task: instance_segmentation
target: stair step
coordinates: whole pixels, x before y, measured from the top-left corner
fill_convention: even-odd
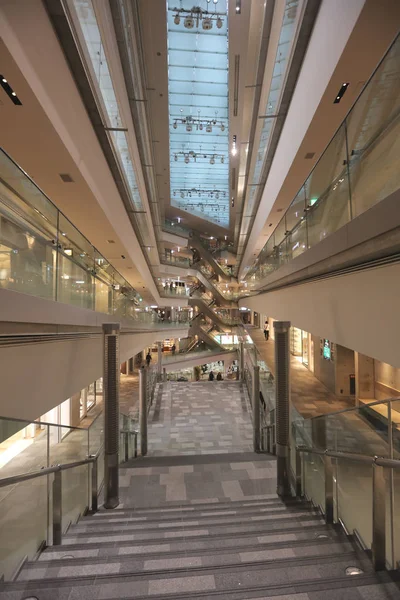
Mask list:
[[[363,598],[372,600],[394,600],[398,598],[400,589],[397,574],[380,573],[382,574],[371,573],[351,577],[319,578],[303,580],[295,584],[286,582],[269,585],[253,583],[247,586],[232,585],[224,588],[217,586],[215,581],[202,577],[194,577],[170,579],[158,579],[155,583],[133,582],[128,579],[118,582],[98,582],[94,579],[71,588],[70,582],[63,583],[56,580],[52,586],[45,584],[40,586],[38,582],[14,584],[6,584],[0,594],[0,600],[19,600],[29,595],[36,596],[42,600],[51,600],[69,598],[76,600],[101,598],[105,600],[146,600],[150,597],[154,600],[187,600],[189,593],[191,600],[251,600],[256,598],[260,600],[311,600],[317,600],[317,595],[325,600],[353,600]],[[17,595],[12,591],[18,588],[24,595]],[[306,594],[314,592],[311,597]],[[362,597],[357,591],[363,592]]]
[[[169,540],[147,540],[135,544],[130,541],[109,541],[107,538],[98,542],[88,542],[84,540],[80,543],[73,543],[55,547],[49,547],[40,555],[39,560],[44,559],[48,553],[55,555],[69,555],[78,551],[80,556],[90,556],[124,554],[142,554],[167,553],[180,551],[185,553],[196,550],[206,550],[213,551],[222,548],[238,548],[239,541],[236,532],[227,534],[199,536],[193,539],[177,538]],[[271,532],[256,531],[240,533],[240,547],[257,547],[261,544],[277,547],[280,543],[284,546],[300,541],[312,540],[317,541],[319,536],[326,536],[330,539],[341,539],[334,529],[329,529],[323,523],[308,527],[296,527],[284,530]]]
[[[188,568],[195,566],[225,565],[239,561],[248,562],[272,561],[284,558],[303,558],[313,556],[317,557],[342,553],[353,553],[354,549],[350,542],[342,542],[330,540],[319,543],[315,540],[310,540],[297,545],[292,543],[282,547],[267,545],[239,546],[228,548],[219,548],[217,557],[214,550],[207,549],[190,552],[182,552],[155,553],[145,556],[128,553],[120,554],[117,548],[113,549],[115,553],[101,556],[65,558],[61,554],[58,560],[51,559],[26,563],[21,575],[24,580],[42,578],[44,567],[46,571],[46,577],[53,577],[58,576],[60,567],[68,567],[78,575],[80,569],[85,569],[88,564],[102,574],[102,565],[112,562],[111,556],[115,556],[120,564],[129,563],[129,570],[133,572],[142,571],[150,572],[154,569],[161,568],[167,569]]]
[[[124,531],[183,528],[197,527],[202,526],[207,527],[217,525],[217,526],[248,523],[255,522],[276,521],[298,517],[310,514],[311,515],[315,514],[307,507],[298,506],[298,507],[291,509],[280,508],[273,511],[252,511],[251,513],[238,515],[234,512],[225,516],[223,515],[211,516],[199,516],[185,515],[186,518],[178,517],[166,519],[129,518],[122,518],[117,521],[108,522],[103,520],[96,521],[92,520],[81,520],[78,524],[71,526],[70,531],[72,535],[83,532],[88,534],[93,533]]]
[[[134,507],[124,506],[120,508],[118,507],[109,511],[102,506],[95,515],[112,514],[130,512],[138,513],[169,512],[175,512],[179,510],[183,511],[200,510],[206,508],[240,507],[250,506],[263,506],[271,504],[277,504],[282,505],[283,501],[275,495],[259,495],[244,500],[200,501],[171,501],[167,504],[147,507]],[[298,503],[299,501],[295,499],[289,499],[287,503]]]
[[[278,529],[283,530],[294,526],[307,527],[316,523],[322,523],[322,519],[319,515],[307,514],[306,520],[302,514],[278,519],[269,519],[255,520],[250,522],[247,520],[240,524],[234,521],[229,524],[225,524],[220,526],[213,524],[211,530],[205,526],[192,524],[179,527],[176,525],[163,528],[158,527],[154,528],[140,529],[140,531],[135,527],[123,529],[119,531],[104,530],[87,532],[80,531],[74,532],[72,527],[64,537],[64,543],[67,544],[72,540],[87,539],[88,542],[93,541],[101,541],[105,537],[110,541],[137,540],[156,539],[165,540],[180,537],[182,538],[225,533],[235,533],[239,534],[250,531],[265,532],[274,531]]]
[[[328,576],[332,575],[339,577],[345,574],[345,570],[349,565],[361,567],[365,572],[373,570],[370,562],[360,560],[355,551],[345,553],[341,552],[337,554],[277,558],[273,560],[256,560],[257,552],[244,553],[244,557],[249,560],[236,560],[227,564],[219,562],[216,556],[210,558],[208,565],[202,565],[200,561],[193,559],[191,563],[184,558],[178,560],[183,561],[182,566],[175,566],[166,559],[146,561],[149,567],[135,573],[130,562],[122,563],[118,561],[103,564],[93,563],[81,566],[57,566],[46,569],[40,567],[34,570],[41,583],[47,582],[51,583],[54,579],[65,580],[78,580],[92,579],[93,577],[117,579],[129,576],[140,580],[176,577],[187,577],[189,572],[191,576],[208,575],[223,577],[227,575],[228,579],[237,579],[237,585],[246,585],[246,580],[250,573],[258,577],[263,576],[263,583],[272,584],[290,580],[295,582],[304,577],[304,571],[309,577]],[[32,569],[22,569],[17,582],[30,581],[32,574]],[[254,581],[251,576],[248,583]],[[55,571],[56,575],[51,574]]]
[[[269,513],[274,514],[287,511],[300,510],[304,511],[313,509],[310,505],[299,502],[286,505],[282,504],[278,504],[270,506],[251,507],[253,506],[232,508],[226,507],[213,510],[205,509],[198,511],[177,511],[165,513],[163,512],[152,514],[138,514],[133,511],[130,513],[108,515],[103,513],[99,516],[93,519],[94,515],[87,516],[80,519],[79,524],[86,524],[90,523],[94,525],[103,524],[138,522],[171,522],[186,519],[194,519],[198,520],[208,518],[224,518],[230,516],[235,516],[239,517],[246,516],[250,517],[252,516]]]

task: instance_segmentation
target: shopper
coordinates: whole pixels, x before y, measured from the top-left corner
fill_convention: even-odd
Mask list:
[[[223,380],[221,372],[218,372],[217,377],[217,381],[221,381]]]
[[[150,363],[152,359],[152,357],[149,351],[146,356],[146,361],[148,368],[150,365]]]
[[[173,355],[175,355],[176,349],[176,347],[174,343],[171,348],[172,354]]]
[[[214,376],[213,371],[210,371],[208,380],[211,381],[215,380],[214,379]]]
[[[265,326],[264,325],[264,329],[263,331],[265,338],[265,340],[269,339],[267,338],[268,332]]]
[[[265,323],[264,330],[265,340],[268,341],[269,337],[269,324],[267,320]]]

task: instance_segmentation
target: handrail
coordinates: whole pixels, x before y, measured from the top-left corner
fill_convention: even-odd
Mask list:
[[[309,421],[316,419],[320,419],[326,417],[330,417],[349,412],[353,411],[357,411],[364,408],[368,408],[373,407],[379,405],[388,404],[394,401],[400,401],[400,396],[388,399],[364,404],[354,407],[347,408],[343,409],[333,412],[325,414],[318,415],[304,420]]]
[[[92,463],[97,460],[101,450],[103,446],[97,451],[96,455],[90,456],[86,459],[79,461],[72,462],[41,469],[40,471],[36,471],[29,473],[25,473],[20,475],[12,476],[0,479],[0,488],[15,484],[32,479],[62,471]]]
[[[316,454],[333,458],[350,460],[356,462],[361,462],[373,465],[374,464],[386,468],[393,468],[400,469],[400,460],[384,458],[385,457],[363,455],[359,454],[343,452],[344,451],[323,450],[316,448],[301,446],[296,446],[296,451],[304,453]]]

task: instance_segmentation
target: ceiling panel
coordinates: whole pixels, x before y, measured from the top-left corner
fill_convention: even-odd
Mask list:
[[[170,181],[171,205],[223,227],[229,228],[229,141],[228,112],[228,52],[227,1],[223,0],[209,2],[202,0],[193,11],[193,0],[181,0],[178,7],[176,0],[168,0],[168,71],[169,93]],[[203,28],[212,24],[209,30]]]

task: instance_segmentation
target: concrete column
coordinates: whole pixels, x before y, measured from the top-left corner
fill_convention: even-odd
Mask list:
[[[128,375],[128,365],[127,361],[126,361],[121,364],[121,373],[126,375],[127,373]]]
[[[175,307],[171,307],[171,322],[174,322],[176,319],[176,309]]]
[[[128,360],[128,374],[133,374],[134,372],[134,357],[133,357]]]
[[[261,449],[260,444],[260,368],[258,365],[253,367],[252,388],[252,396],[253,418],[253,448],[254,452],[260,452]]]
[[[240,347],[239,356],[240,360],[239,367],[239,375],[241,380],[243,381],[244,379],[244,343],[242,342],[240,342]]]
[[[147,393],[146,395],[147,387],[147,371],[143,366],[139,371],[139,422],[140,444],[141,455],[144,456],[147,454]]]
[[[375,398],[375,382],[374,363],[374,359],[355,351],[355,368],[356,390],[356,404],[359,405],[359,399],[373,401]]]
[[[158,358],[157,365],[157,371],[159,378],[161,377],[162,369],[162,342],[157,342],[157,360]]]
[[[289,338],[290,322],[282,321],[274,321],[275,341],[275,368],[276,410],[275,414],[276,424],[276,444],[277,466],[277,493],[281,496],[290,496],[290,458],[289,454],[290,446],[290,431],[291,425],[290,420],[290,345]]]
[[[108,509],[115,508],[119,503],[119,440],[120,436],[119,425],[119,397],[120,375],[119,348],[119,332],[120,326],[117,322],[103,325],[104,340],[103,385],[104,411],[104,445],[105,449],[104,460],[105,498],[104,506]]]

